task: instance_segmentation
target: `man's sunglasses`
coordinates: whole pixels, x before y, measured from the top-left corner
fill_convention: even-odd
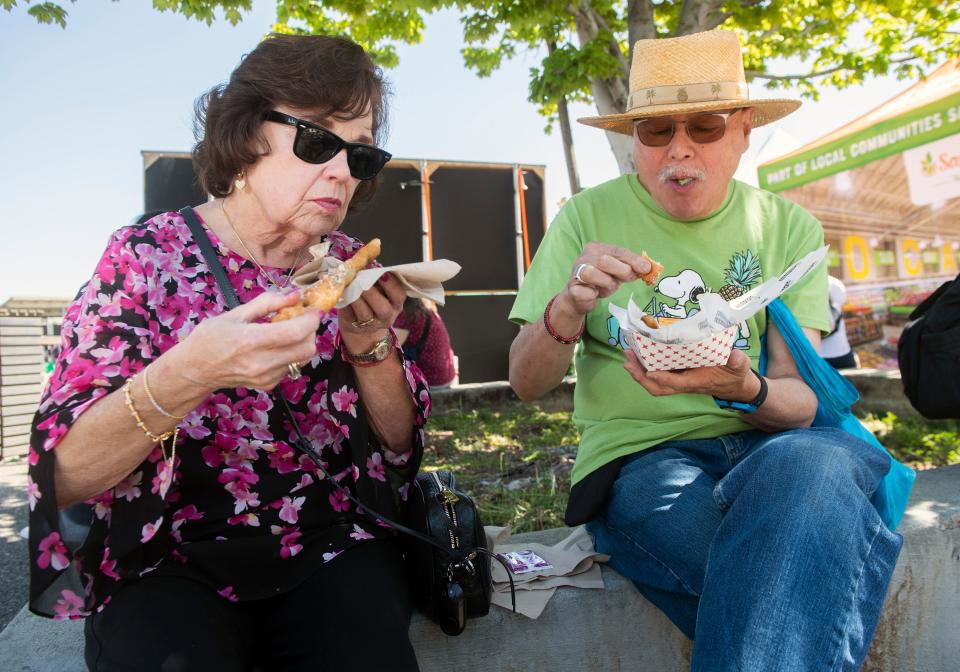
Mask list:
[[[740,110],[736,110],[732,112],[695,114],[684,121],[679,121],[663,118],[655,118],[638,121],[635,125],[635,133],[642,144],[653,147],[661,147],[670,144],[675,134],[677,125],[685,124],[687,134],[691,140],[699,144],[708,144],[719,140],[724,136],[728,118]]]
[[[293,126],[297,129],[293,146],[293,154],[305,162],[313,164],[321,164],[329,161],[345,148],[347,152],[347,161],[351,175],[358,180],[368,180],[374,178],[392,157],[390,153],[369,144],[347,142],[332,132],[310,122],[276,111],[268,111],[263,115],[264,120]]]

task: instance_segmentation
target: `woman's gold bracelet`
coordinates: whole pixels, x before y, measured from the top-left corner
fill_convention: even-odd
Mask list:
[[[136,374],[127,380],[123,387],[124,398],[128,410],[134,419],[137,425],[152,442],[161,443],[173,435],[173,431],[168,431],[158,435],[154,434],[147,428],[135,407],[132,400],[131,391],[133,384],[137,377]]]
[[[161,414],[169,418],[178,420],[186,418],[186,415],[176,415],[169,412],[159,405],[151,391],[148,382],[148,371],[150,367],[148,366],[142,371],[144,389],[149,400],[155,409]]]

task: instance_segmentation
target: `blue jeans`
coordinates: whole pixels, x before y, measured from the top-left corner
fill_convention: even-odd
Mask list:
[[[828,428],[806,428],[772,434],[750,431],[706,440],[672,441],[627,459],[613,487],[604,514],[587,525],[598,551],[611,555],[610,566],[634,582],[642,594],[662,610],[683,633],[694,640],[691,672],[858,671],[867,653],[903,540],[884,526],[869,499],[890,466],[887,454],[839,430]]]

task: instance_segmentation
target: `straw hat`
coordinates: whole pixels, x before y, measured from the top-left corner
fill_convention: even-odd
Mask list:
[[[790,99],[750,100],[745,78],[740,44],[734,31],[714,30],[676,38],[644,39],[635,43],[629,80],[630,88],[625,113],[582,118],[578,119],[580,123],[632,136],[634,121],[643,118],[750,107],[754,108],[753,126],[758,127],[784,117],[798,108],[802,102]]]

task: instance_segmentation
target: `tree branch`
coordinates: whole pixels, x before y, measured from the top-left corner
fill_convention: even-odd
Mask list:
[[[652,1],[648,0],[630,0],[627,13],[628,25],[628,62],[632,62],[634,45],[638,40],[656,38],[656,27],[654,21]]]
[[[674,34],[676,36],[681,36],[693,34],[701,31],[700,18],[700,12],[705,0],[684,0],[682,6],[678,24]]]
[[[746,72],[748,79],[754,77],[774,81],[783,81],[821,77],[838,71],[852,69],[848,66],[840,65],[835,67],[813,73],[784,75],[774,75],[767,73],[751,70]],[[921,57],[915,55],[896,59],[891,59],[889,64],[896,64],[903,63],[915,60]]]
[[[625,78],[629,78],[629,64],[623,54],[619,44],[614,34],[609,25],[601,15],[591,8],[591,12],[593,12],[595,21],[599,27],[607,32],[610,36],[608,47],[609,52],[616,57],[620,64],[621,70]]]

